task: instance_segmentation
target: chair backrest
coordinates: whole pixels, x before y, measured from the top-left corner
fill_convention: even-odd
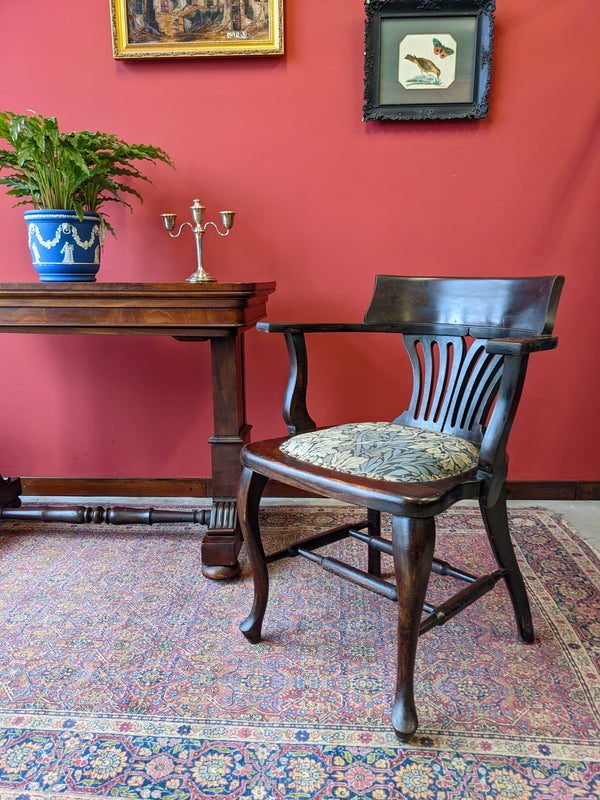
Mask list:
[[[450,433],[480,444],[489,415],[497,396],[504,365],[504,355],[485,351],[488,339],[520,338],[551,334],[564,278],[560,276],[517,278],[428,278],[379,275],[376,279],[374,294],[364,322],[402,325],[404,343],[413,368],[413,390],[409,408],[397,418],[397,422]]]
[[[514,278],[456,278],[408,277],[388,275],[377,275],[374,293],[365,317],[365,322],[385,322],[421,325],[458,325],[476,329],[470,334],[476,336],[497,337],[550,334],[553,330],[558,302],[564,280],[562,276]]]

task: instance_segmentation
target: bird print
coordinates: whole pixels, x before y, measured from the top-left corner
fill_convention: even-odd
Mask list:
[[[424,74],[430,73],[434,73],[438,79],[441,73],[439,68],[430,60],[426,58],[416,56],[411,54],[406,54],[405,59],[413,62]]]

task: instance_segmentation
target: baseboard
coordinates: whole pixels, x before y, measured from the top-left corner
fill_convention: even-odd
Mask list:
[[[600,500],[600,481],[528,481],[516,482],[507,481],[507,493],[509,499],[530,500],[571,500],[575,501],[584,500]]]
[[[141,478],[92,478],[26,477],[21,479],[24,495],[61,496],[187,497],[212,497],[211,478],[167,478],[163,479]],[[530,500],[600,500],[600,481],[509,481],[507,487],[509,499]],[[270,480],[266,488],[265,495],[273,497],[306,497],[315,496]]]
[[[89,496],[108,497],[112,496],[135,497],[211,497],[211,480],[207,478],[179,479],[125,478],[78,478],[56,477],[21,477],[23,495],[50,496]]]

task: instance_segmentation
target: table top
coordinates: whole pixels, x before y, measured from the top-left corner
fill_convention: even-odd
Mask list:
[[[0,332],[145,335],[169,335],[178,338],[208,338],[229,335],[252,326],[265,315],[268,296],[275,291],[275,282],[217,283],[160,283],[36,282],[32,283],[0,283]]]
[[[40,295],[51,297],[58,297],[65,294],[83,297],[91,296],[99,298],[113,295],[127,297],[136,295],[148,297],[155,295],[175,296],[180,295],[189,296],[227,294],[253,294],[265,292],[270,293],[275,290],[276,282],[233,282],[223,283],[214,281],[201,283],[173,282],[165,283],[85,281],[81,282],[38,282],[0,282],[0,297],[33,297]]]

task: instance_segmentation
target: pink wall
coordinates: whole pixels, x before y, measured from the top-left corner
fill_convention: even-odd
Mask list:
[[[528,386],[512,435],[512,480],[600,480],[597,346],[600,336],[598,297],[600,130],[596,39],[600,21],[597,0],[498,0],[489,119],[465,122],[366,124],[361,121],[363,72],[363,6],[359,0],[331,0],[316,7],[285,0],[286,53],[284,57],[127,62],[112,59],[108,2],[57,2],[3,3],[0,37],[1,108],[57,115],[62,127],[99,129],[164,147],[177,162],[177,174],[160,165],[149,173],[155,185],[144,189],[145,203],[132,214],[115,208],[111,218],[119,239],[106,241],[100,277],[103,281],[179,281],[195,268],[193,237],[170,241],[161,227],[159,212],[174,210],[184,219],[194,196],[203,200],[210,220],[223,207],[238,211],[235,228],[226,241],[208,232],[205,243],[206,267],[222,281],[277,280],[278,289],[269,302],[272,320],[359,320],[369,300],[375,273],[486,275],[566,274],[567,281],[558,320],[559,350],[533,358]],[[211,431],[208,346],[155,338],[3,336],[1,340],[4,382],[0,405],[3,421],[2,473],[15,475],[192,477],[210,474],[207,439]],[[313,341],[311,411],[321,424],[359,418],[391,418],[406,402],[406,386],[396,375],[396,341],[332,337]],[[286,372],[284,345],[277,337],[252,332],[247,336],[248,410],[254,439],[284,433],[280,407]],[[22,213],[0,189],[0,281],[35,281],[26,246]],[[383,368],[387,383],[370,381]]]

